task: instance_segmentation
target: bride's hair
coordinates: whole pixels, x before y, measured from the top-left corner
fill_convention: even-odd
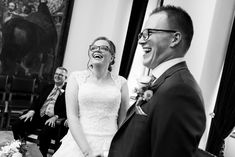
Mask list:
[[[110,47],[110,54],[112,55],[113,59],[111,63],[109,65],[108,69],[111,73],[112,69],[112,65],[116,62],[115,61],[116,48],[113,42],[106,37],[102,36],[97,38],[90,44],[93,45],[96,41],[100,40],[104,40],[107,41]],[[87,67],[88,69],[93,68],[92,65],[88,64],[90,63],[90,57],[87,64]]]

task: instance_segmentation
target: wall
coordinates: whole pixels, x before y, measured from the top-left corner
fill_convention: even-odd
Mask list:
[[[113,68],[113,72],[116,73],[120,70],[119,69],[121,58],[125,40],[129,18],[133,0],[87,0],[75,0],[73,12],[69,34],[68,39],[66,51],[64,59],[63,64],[70,72],[76,70],[84,70],[87,66],[88,56],[87,54],[89,45],[96,37],[101,36],[106,36],[114,42],[116,46],[117,52],[115,62],[116,62]]]

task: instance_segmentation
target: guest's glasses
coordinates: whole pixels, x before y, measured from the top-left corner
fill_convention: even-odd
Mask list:
[[[110,48],[108,46],[104,45],[99,46],[95,45],[90,45],[89,48],[89,50],[93,52],[100,51],[110,51]]]
[[[154,33],[161,32],[171,33],[175,33],[178,31],[173,30],[159,29],[147,29],[143,30],[140,34],[139,32],[138,39],[138,40],[142,38],[143,36],[143,40],[146,41],[148,40],[150,36]]]
[[[64,75],[59,73],[55,73],[54,76],[63,77]]]

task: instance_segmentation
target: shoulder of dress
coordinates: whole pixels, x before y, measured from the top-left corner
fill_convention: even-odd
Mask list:
[[[127,82],[126,78],[125,78],[122,76],[118,75],[116,76],[119,81],[123,84],[123,83]]]
[[[123,81],[127,81],[127,79],[122,76],[118,75],[119,79]]]
[[[123,77],[119,75],[111,74],[112,77],[115,83],[121,88],[124,83],[128,81]]]
[[[79,82],[83,82],[85,79],[86,81],[86,79],[90,74],[91,73],[87,70],[83,70],[81,71],[77,71],[71,72],[70,77],[74,78]]]
[[[89,75],[89,71],[87,70],[84,70],[80,71],[75,71],[71,72],[70,76],[75,77],[79,77],[88,76]]]

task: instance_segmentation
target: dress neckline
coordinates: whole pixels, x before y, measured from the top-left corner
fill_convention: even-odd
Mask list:
[[[108,72],[110,75],[111,80],[113,81],[114,85],[118,85],[117,84],[116,80],[113,74],[109,71]],[[92,70],[91,72],[88,68],[87,70],[87,74],[85,80],[86,83],[87,81],[87,80],[92,74]]]

